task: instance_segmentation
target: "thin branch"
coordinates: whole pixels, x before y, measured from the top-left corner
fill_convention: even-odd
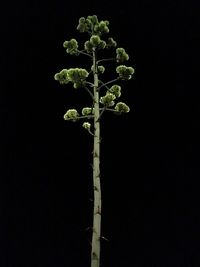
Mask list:
[[[111,111],[115,113],[121,113],[121,112],[114,109],[108,108],[105,109],[107,111]],[[100,108],[100,111],[104,109],[104,108]]]
[[[102,84],[101,86],[97,88],[99,90],[103,87],[114,82],[119,80],[120,78],[119,77],[117,78]]]
[[[88,129],[89,135],[90,133],[93,137],[95,135]]]
[[[84,86],[84,87],[88,93],[89,93],[93,100],[94,100],[94,97],[92,93],[89,89],[88,87]]]
[[[103,86],[104,82],[99,79],[99,81]],[[105,86],[108,91],[110,89],[106,84]]]
[[[97,61],[97,65],[98,64],[101,62],[109,61],[113,61],[117,59],[115,58],[106,58],[108,59],[104,58],[106,59],[101,59]]]
[[[86,82],[88,81],[84,82],[90,86],[90,87],[94,87],[94,84],[90,82]]]
[[[69,120],[76,121],[80,119],[85,119],[85,118],[89,119],[94,118],[94,115],[90,114],[92,115],[87,115],[79,116],[76,118],[69,118],[65,120],[71,121]]]
[[[79,53],[87,56],[91,58],[93,58],[90,54],[86,53],[81,50],[77,50],[78,52]]]

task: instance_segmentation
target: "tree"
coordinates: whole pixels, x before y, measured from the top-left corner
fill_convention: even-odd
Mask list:
[[[122,81],[129,81],[134,73],[134,69],[132,67],[124,65],[125,60],[126,61],[130,59],[124,48],[117,48],[117,44],[115,40],[110,37],[105,40],[101,37],[109,33],[109,21],[99,21],[96,15],[84,17],[80,17],[77,29],[79,32],[89,34],[89,40],[85,41],[83,49],[79,50],[79,45],[76,39],[72,39],[63,43],[64,48],[68,54],[78,56],[83,55],[92,61],[91,69],[87,70],[84,68],[74,68],[64,69],[55,74],[54,78],[61,84],[67,84],[72,83],[75,89],[84,88],[91,97],[91,106],[82,108],[81,114],[75,109],[69,109],[64,115],[65,120],[77,121],[81,119],[85,120],[82,125],[93,137],[93,188],[94,200],[93,216],[92,239],[91,262],[91,267],[100,267],[100,252],[101,230],[101,216],[102,212],[101,203],[100,163],[100,121],[104,112],[112,112],[116,114],[128,113],[130,109],[128,105],[117,100],[121,97],[121,86],[115,83]],[[105,82],[100,79],[106,68],[101,63],[108,63],[109,61],[113,61],[117,64],[116,71],[117,77]],[[111,58],[98,58],[98,51],[103,50],[111,49],[115,48],[115,56]],[[88,121],[93,120],[93,125]]]

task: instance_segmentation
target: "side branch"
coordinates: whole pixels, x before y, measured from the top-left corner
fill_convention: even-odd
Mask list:
[[[116,61],[116,58],[104,58],[106,59],[101,59],[96,62],[98,64],[101,62],[112,61]]]
[[[119,80],[120,80],[119,76],[118,78],[112,80],[102,84],[101,86],[96,89],[100,90],[102,87],[106,87],[107,85]]]
[[[89,89],[88,87],[84,86],[84,87],[86,90],[90,95],[94,102],[94,97],[92,93]]]
[[[103,107],[105,108],[100,108],[101,113],[103,111],[104,113],[105,109],[107,111],[111,111],[112,112],[121,114],[121,112],[114,109],[109,108],[105,107],[107,108]]]
[[[104,106],[105,107],[98,109],[100,110],[100,114],[98,120],[96,121],[100,121],[100,120],[102,116],[105,111],[110,111],[114,113],[118,113],[120,116],[121,112],[114,109],[108,108]]]
[[[111,89],[106,85],[105,86],[104,82],[99,79],[99,82],[106,87],[107,90]]]
[[[92,60],[93,57],[89,54],[85,52],[82,51],[84,50],[77,50],[78,53],[85,55],[91,58]]]
[[[92,115],[88,115],[78,116],[75,118],[67,118],[66,120],[76,121],[80,119],[86,119],[84,118],[90,119],[94,118],[94,115],[90,114]]]
[[[94,84],[90,82],[86,82],[88,81],[84,82],[90,86],[90,87],[94,87]]]

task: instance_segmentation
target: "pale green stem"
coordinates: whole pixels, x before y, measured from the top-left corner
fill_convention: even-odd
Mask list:
[[[94,118],[94,115],[90,114],[92,115],[87,115],[79,116],[76,118],[68,118],[65,120],[69,120],[76,121],[80,119],[86,119],[84,118],[90,119]]]
[[[97,61],[97,65],[98,64],[101,62],[112,61],[116,61],[116,58],[104,58],[106,59],[101,59]]]
[[[99,93],[97,89],[98,89],[98,77],[97,70],[96,57],[95,48],[93,51],[93,64],[94,86],[94,139],[93,162],[93,178],[94,200],[93,223],[92,241],[91,262],[91,267],[100,267],[100,249],[101,229],[101,196],[100,173],[100,123],[98,119],[99,119]]]
[[[104,110],[104,108],[100,108],[100,112],[101,110],[106,111],[110,111],[116,113],[120,113],[121,115],[122,112],[116,110],[111,108],[107,108],[107,106]]]
[[[98,122],[106,109],[105,105],[104,108],[98,109],[101,111],[99,116],[98,120]]]
[[[94,58],[89,54],[80,50],[77,50],[78,52],[79,53],[87,56],[91,58]]]

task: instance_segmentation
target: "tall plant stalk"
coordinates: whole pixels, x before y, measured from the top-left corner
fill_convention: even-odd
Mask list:
[[[111,38],[109,38],[105,41],[101,39],[102,35],[109,32],[109,21],[99,21],[96,15],[79,18],[79,23],[77,29],[81,32],[87,32],[91,38],[84,43],[84,50],[79,50],[78,42],[73,38],[69,41],[65,41],[63,45],[67,53],[73,55],[84,55],[93,60],[90,72],[83,68],[76,68],[64,69],[54,75],[55,79],[62,84],[72,83],[74,88],[77,89],[81,87],[84,88],[92,99],[91,107],[83,107],[80,115],[76,109],[68,109],[63,118],[66,120],[77,121],[81,119],[85,119],[88,120],[93,119],[93,133],[91,129],[91,123],[87,121],[84,122],[82,126],[93,136],[93,194],[94,198],[93,203],[93,215],[92,236],[91,261],[91,267],[100,267],[100,242],[102,237],[101,234],[101,216],[102,212],[101,193],[100,166],[100,119],[105,111],[112,112],[116,114],[128,113],[130,109],[124,102],[118,102],[117,100],[121,95],[121,86],[115,84],[110,87],[110,85],[120,80],[125,81],[130,80],[134,72],[134,68],[123,65],[118,65],[116,68],[117,77],[106,82],[99,79],[99,76],[103,74],[106,68],[98,63],[115,61],[118,64],[128,61],[129,57],[124,48],[116,48],[116,53],[115,57],[108,58],[97,60],[97,54],[99,50],[114,48],[118,44]],[[88,80],[91,74],[93,74],[92,82]],[[106,89],[106,91],[100,98],[100,93]]]
[[[94,47],[93,56],[93,65],[94,87],[94,122],[94,137],[93,160],[93,183],[94,201],[93,216],[92,239],[91,265],[91,267],[98,267],[100,264],[100,250],[101,228],[101,194],[100,171],[100,122],[99,117],[100,113],[99,110],[99,103],[98,80],[98,76],[96,58],[96,52]]]

